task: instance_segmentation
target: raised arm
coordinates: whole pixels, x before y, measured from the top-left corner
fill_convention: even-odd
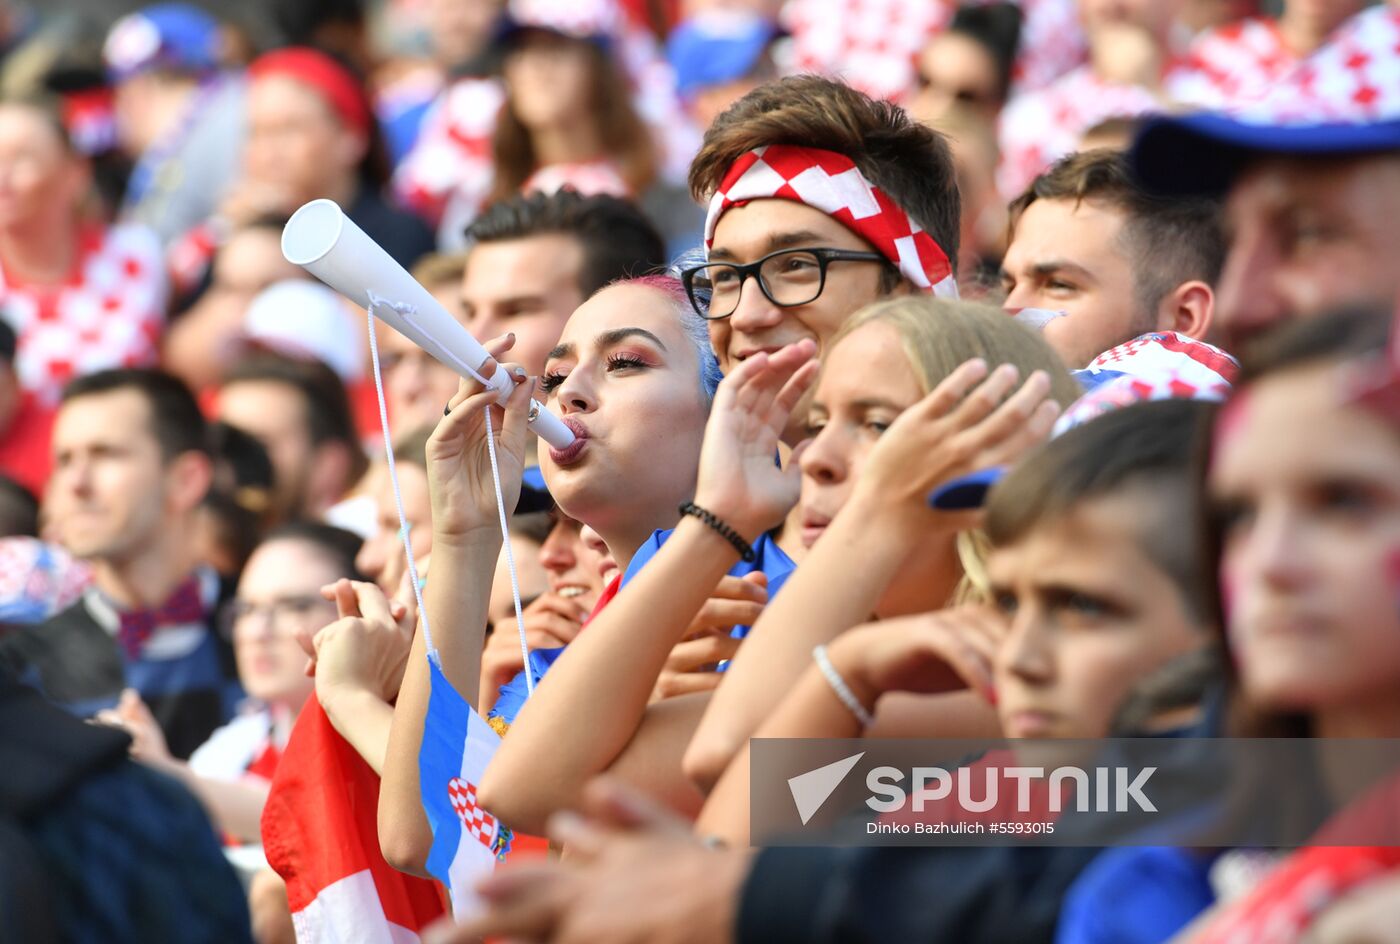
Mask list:
[[[958,367],[923,400],[900,415],[874,447],[850,498],[776,599],[759,619],[708,707],[684,760],[687,775],[707,791],[810,665],[812,648],[869,619],[886,586],[920,540],[935,529],[953,532],[975,523],[970,516],[934,512],[927,506],[927,494],[940,483],[979,468],[1000,463],[1048,434],[1059,408],[1046,398],[1050,385],[1044,373],[1036,372],[1013,394],[1019,376],[1015,368],[1005,364],[988,375],[986,363],[977,358]]]
[[[574,805],[584,782],[611,767],[630,742],[648,740],[641,728],[649,699],[668,658],[737,556],[732,544],[701,521],[686,516],[651,561],[565,651],[521,711],[488,768],[478,791],[483,805],[516,828],[538,832],[551,812]],[[772,460],[788,415],[814,378],[813,345],[804,341],[773,354],[751,357],[720,385],[705,432],[695,501],[751,541],[781,519],[796,500],[798,484],[793,470],[780,470]],[[694,796],[693,791],[675,786],[684,781],[678,762],[651,764],[631,752],[627,768],[645,775],[633,784],[656,796]],[[671,718],[664,701],[656,706],[656,714]]]
[[[398,601],[390,601],[376,584],[343,579],[322,591],[336,601],[339,618],[321,629],[314,637],[316,696],[333,727],[382,778],[393,714],[393,705],[404,676],[414,622],[413,610]]]
[[[446,414],[427,443],[427,465],[433,525],[432,576],[423,590],[424,606],[445,677],[469,704],[476,705],[490,588],[502,542],[486,436],[484,410],[490,407],[503,495],[508,510],[518,501],[525,454],[526,414],[533,385],[526,383],[523,368],[509,366],[519,383],[504,409],[494,406],[494,392],[482,392],[480,383],[463,380]],[[390,731],[379,800],[378,821],[381,849],[388,863],[403,871],[424,876],[432,837],[423,811],[419,785],[418,760],[430,690],[427,647],[420,623],[411,648]],[[513,339],[504,337],[486,345],[494,358],[509,349]],[[481,370],[489,378],[497,367],[492,359]]]
[[[831,665],[860,705],[872,714],[875,722],[865,729],[811,658],[797,683],[753,736],[760,738],[827,738],[886,737],[891,727],[904,737],[992,736],[996,730],[967,731],[967,712],[980,713],[984,719],[992,717],[992,667],[995,650],[1004,633],[1004,621],[988,607],[967,606],[862,625],[842,634],[830,646],[827,654]],[[699,834],[718,837],[732,845],[750,844],[750,745],[746,741],[708,797],[694,827]],[[920,709],[916,730],[909,730],[910,701]],[[902,700],[893,696],[908,693]]]

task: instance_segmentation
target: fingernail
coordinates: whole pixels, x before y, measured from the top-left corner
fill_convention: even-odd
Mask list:
[[[995,687],[989,686],[986,693],[987,700],[992,706],[996,706],[998,703],[998,696]]]
[[[513,374],[517,382],[524,382],[527,378],[527,371],[522,367],[516,367],[513,372]]]

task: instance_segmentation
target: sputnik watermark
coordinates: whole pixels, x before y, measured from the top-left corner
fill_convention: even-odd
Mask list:
[[[905,788],[905,771],[891,766],[878,766],[866,773],[866,786],[870,794],[864,805],[874,813],[923,812],[932,807],[946,810],[945,802],[952,801],[957,809],[970,813],[984,813],[997,809],[1021,814],[1039,810],[1057,814],[1067,807],[1080,812],[1158,812],[1144,790],[1157,768],[1059,766],[1051,769],[1029,766],[994,766],[974,768],[913,767]],[[864,755],[864,751],[787,780],[801,822],[806,825]],[[1044,781],[1049,788],[1043,802],[1033,806],[1032,784]],[[1014,806],[1003,805],[1002,792],[1007,780],[1015,798]],[[899,825],[870,823],[867,832],[900,831],[889,827]]]
[[[1304,844],[1351,845],[1400,844],[1400,829],[1390,817],[1379,824],[1364,800],[1371,791],[1392,790],[1400,783],[1400,740],[1247,739],[1144,737],[1085,740],[754,739],[751,743],[750,834],[762,845],[1100,846],[1167,845],[1188,848],[1292,848]],[[1359,785],[1349,794],[1329,790],[1327,785],[1342,782]]]
[[[913,767],[911,774],[911,790],[904,789],[905,772],[889,765],[869,770],[865,783],[872,794],[865,805],[875,813],[891,813],[907,809],[924,813],[927,804],[953,800],[958,808],[969,813],[983,813],[1002,807],[1001,792],[1003,780],[1015,781],[1015,813],[1032,812],[1032,782],[1046,781],[1049,789],[1044,808],[1052,813],[1061,813],[1067,795],[1077,812],[1158,812],[1143,790],[1157,768],[1101,767],[1087,769],[1074,766],[1060,766],[1047,771],[1044,767],[1016,766],[947,769],[940,767]]]

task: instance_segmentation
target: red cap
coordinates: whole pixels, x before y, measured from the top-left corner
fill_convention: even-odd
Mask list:
[[[365,136],[370,134],[372,118],[369,102],[361,84],[350,70],[325,53],[306,47],[286,47],[263,54],[248,67],[250,79],[255,80],[270,76],[283,76],[308,85],[321,94],[345,126]]]

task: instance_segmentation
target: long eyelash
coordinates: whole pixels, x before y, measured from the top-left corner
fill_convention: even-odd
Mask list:
[[[607,360],[608,369],[635,368],[648,366],[646,362],[635,355],[627,354],[615,354],[609,356]]]
[[[640,368],[648,366],[647,362],[635,355],[625,354],[615,354],[609,356],[606,363],[609,370],[632,368]],[[547,372],[542,376],[540,381],[543,392],[548,393],[555,389],[563,383],[568,375],[555,372]]]

